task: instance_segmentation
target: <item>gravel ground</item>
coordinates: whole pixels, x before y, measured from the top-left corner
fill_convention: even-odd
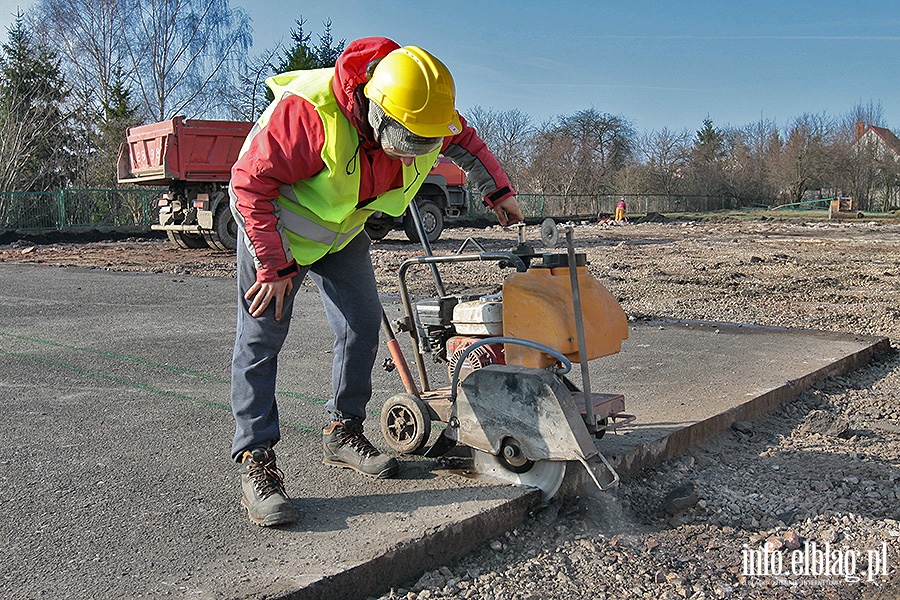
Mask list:
[[[523,525],[453,563],[407,583],[380,598],[567,599],[793,598],[900,599],[900,352],[900,224],[853,221],[807,223],[766,220],[700,222],[576,223],[577,245],[587,253],[593,274],[615,294],[632,320],[666,317],[747,323],[880,335],[891,338],[893,351],[850,375],[832,378],[773,413],[751,423],[738,423],[728,434],[623,482],[615,493],[557,500],[536,511]],[[210,276],[233,276],[232,257],[219,252],[175,250],[159,239],[129,239],[112,242],[38,244],[24,239],[0,247],[0,260]],[[395,270],[401,259],[418,252],[396,232],[373,246],[372,254],[382,292],[396,294]],[[448,290],[459,291],[499,288],[502,275],[493,265],[458,265],[441,271]],[[489,250],[510,248],[514,233],[494,228],[448,230],[434,251],[453,252],[470,236]],[[410,282],[414,292],[429,293],[427,271]],[[528,238],[538,238],[537,227],[528,227]]]

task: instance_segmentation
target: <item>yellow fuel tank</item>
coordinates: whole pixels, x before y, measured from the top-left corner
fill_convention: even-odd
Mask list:
[[[539,268],[511,274],[504,281],[502,293],[503,328],[504,336],[534,341],[557,350],[574,362],[580,362],[569,267]],[[627,317],[615,298],[589,272],[587,266],[578,266],[577,271],[585,333],[587,360],[620,352],[622,341],[628,338]],[[558,361],[538,350],[514,344],[505,344],[506,364],[534,368],[545,368]]]

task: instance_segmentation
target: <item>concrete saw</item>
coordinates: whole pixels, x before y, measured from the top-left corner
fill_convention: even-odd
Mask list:
[[[459,445],[471,449],[475,471],[507,483],[538,488],[546,502],[561,490],[568,460],[580,463],[601,490],[616,485],[619,477],[594,444],[605,432],[633,421],[635,416],[625,414],[622,394],[593,394],[587,367],[588,361],[619,352],[628,334],[627,318],[617,301],[588,271],[585,254],[575,254],[571,227],[565,229],[568,252],[537,254],[524,240],[524,225],[520,224],[518,245],[514,251],[461,254],[469,239],[455,255],[435,256],[423,235],[424,256],[408,258],[398,268],[399,290],[406,317],[397,322],[397,330],[410,333],[419,383],[415,382],[385,314],[383,324],[392,358],[386,368],[397,368],[407,392],[388,399],[382,412],[382,431],[388,445],[398,452],[439,458]],[[454,295],[445,290],[437,268],[440,263],[498,262],[500,267],[515,270],[505,277],[501,293]],[[438,297],[412,301],[406,283],[406,273],[418,264],[430,267]],[[435,363],[447,363],[450,386],[432,388],[424,359],[428,354]],[[557,243],[561,229],[548,220],[541,226],[544,240]],[[581,364],[581,390],[565,377],[576,362]],[[434,441],[431,423],[447,424]]]

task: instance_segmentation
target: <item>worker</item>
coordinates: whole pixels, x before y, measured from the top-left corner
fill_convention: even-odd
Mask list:
[[[626,203],[624,197],[622,197],[616,206],[615,217],[615,222],[627,222]]]
[[[288,496],[273,450],[280,437],[275,391],[277,358],[287,336],[296,292],[307,274],[318,287],[333,336],[332,396],[325,405],[326,425],[323,430],[324,462],[379,478],[395,477],[400,466],[395,458],[380,453],[364,435],[363,423],[372,391],[372,372],[377,350],[382,314],[364,223],[374,210],[400,217],[415,195],[441,152],[465,170],[503,226],[524,220],[514,192],[497,159],[455,109],[455,86],[448,68],[427,51],[415,46],[402,47],[387,38],[371,37],[350,42],[333,68],[283,73],[266,80],[275,97],[251,131],[233,168],[230,189],[232,211],[240,228],[237,253],[238,319],[232,366],[231,404],[236,425],[231,457],[241,465],[242,500],[251,521],[265,526],[289,523],[297,519],[296,507]]]

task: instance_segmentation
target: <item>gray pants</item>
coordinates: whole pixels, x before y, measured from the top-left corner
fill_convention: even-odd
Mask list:
[[[365,417],[365,407],[372,394],[372,372],[377,352],[382,313],[369,251],[370,241],[364,233],[359,235],[341,251],[327,255],[313,264],[301,267],[293,279],[293,291],[285,300],[281,321],[274,320],[275,306],[273,301],[259,318],[252,318],[248,312],[249,302],[244,299],[245,292],[256,282],[256,268],[242,231],[237,250],[238,309],[236,335],[232,366],[231,404],[236,426],[232,449],[232,458],[238,461],[243,451],[259,447],[272,447],[280,438],[277,403],[275,397],[277,359],[289,330],[295,296],[307,272],[318,287],[329,325],[335,336],[333,349],[332,388],[333,398],[326,403],[325,410],[346,418]]]

